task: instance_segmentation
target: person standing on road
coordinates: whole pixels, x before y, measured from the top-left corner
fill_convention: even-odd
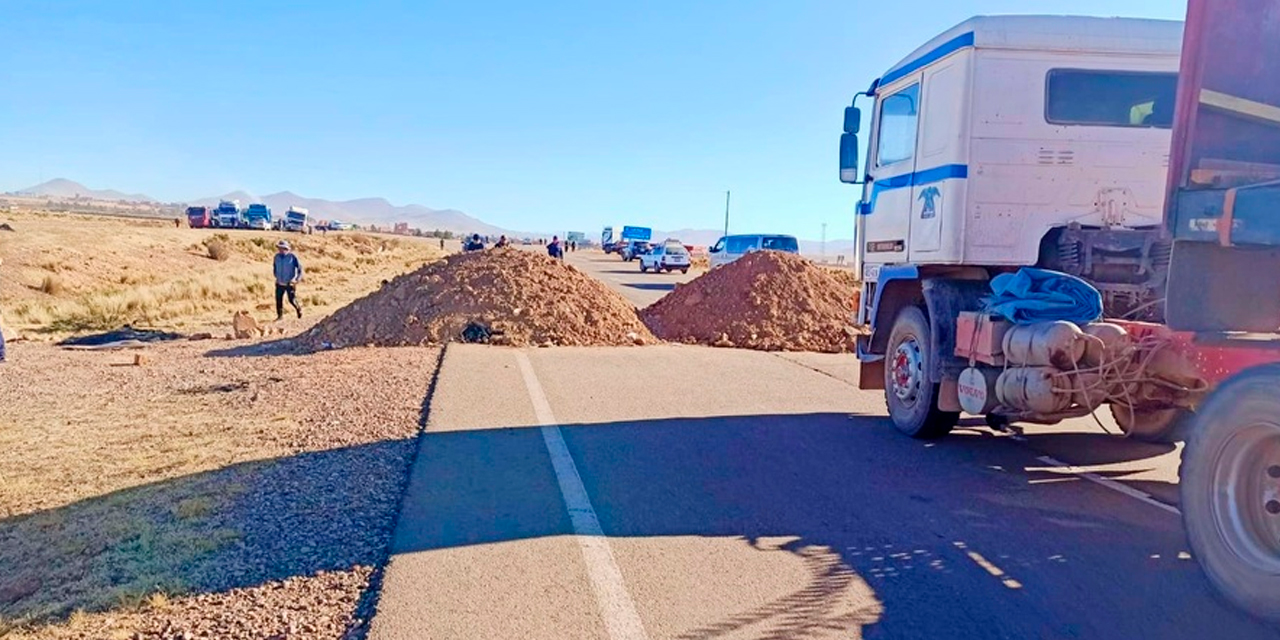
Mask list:
[[[303,275],[301,264],[296,255],[292,253],[290,244],[283,240],[276,244],[278,251],[273,260],[273,270],[276,283],[275,290],[275,298],[277,313],[277,322],[283,318],[283,300],[286,294],[290,304],[295,310],[298,318],[302,318],[302,311],[296,299],[296,285]]]
[[[563,249],[557,235],[553,236],[552,240],[547,246],[548,255],[554,258],[563,260]]]

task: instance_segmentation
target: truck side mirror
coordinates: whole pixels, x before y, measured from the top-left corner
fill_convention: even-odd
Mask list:
[[[852,106],[844,108],[844,133],[856,134],[860,132],[861,118],[861,113],[859,108]]]
[[[840,181],[849,184],[861,184],[858,174],[859,154],[859,145],[856,133],[843,133],[840,139]]]

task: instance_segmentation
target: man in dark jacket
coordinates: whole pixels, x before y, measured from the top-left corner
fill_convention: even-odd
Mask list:
[[[557,235],[553,236],[552,240],[547,246],[548,255],[554,258],[563,259],[563,249]]]
[[[297,317],[301,319],[302,311],[296,299],[296,285],[303,275],[303,271],[297,256],[291,252],[291,248],[288,242],[282,240],[277,245],[278,251],[273,260],[273,270],[276,283],[275,292],[275,298],[277,313],[277,321],[283,318],[283,300],[287,293],[289,303],[296,311]]]

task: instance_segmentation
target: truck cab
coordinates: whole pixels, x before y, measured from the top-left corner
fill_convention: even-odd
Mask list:
[[[841,158],[841,180],[863,186],[857,217],[857,259],[864,288],[859,321],[873,325],[877,290],[896,274],[964,273],[977,278],[1022,266],[1041,266],[1081,276],[1101,289],[1110,314],[1118,317],[1136,311],[1157,320],[1170,249],[1160,235],[1182,29],[1180,21],[1058,16],[974,17],[935,37],[888,70],[847,108]],[[862,124],[858,98],[873,99],[865,171],[858,169],[857,135]]]
[[[863,389],[884,389],[895,426],[916,437],[933,437],[949,431],[960,410],[957,387],[964,364],[954,357],[957,313],[979,309],[993,276],[1033,265],[1079,276],[1100,290],[1107,317],[1160,320],[1171,245],[1162,223],[1182,38],[1182,22],[1139,19],[1056,16],[996,16],[971,18],[929,40],[884,73],[846,107],[840,147],[840,180],[863,187],[857,208],[855,264],[862,292],[856,320],[871,331],[857,339]],[[859,162],[863,99],[870,99],[865,168]]]
[[[233,229],[244,226],[242,214],[237,202],[233,201],[221,201],[214,211],[214,217],[215,227]]]
[[[244,216],[248,227],[261,230],[268,230],[272,228],[273,220],[271,211],[265,204],[259,203],[255,203],[249,205],[245,212]]]
[[[191,206],[186,209],[186,216],[189,227],[194,228],[206,228],[211,226],[211,215],[208,207],[202,206]]]
[[[308,224],[309,213],[308,209],[300,207],[290,207],[286,213],[282,223],[281,231],[305,232],[307,228]]]

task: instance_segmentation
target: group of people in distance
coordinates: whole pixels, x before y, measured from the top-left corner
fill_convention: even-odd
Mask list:
[[[577,241],[562,242],[557,236],[553,236],[550,242],[546,244],[548,255],[554,258],[563,259],[566,250],[572,252],[577,250]],[[485,250],[485,244],[480,234],[474,234],[463,243],[462,249],[467,252]],[[499,239],[493,244],[494,248],[510,246],[510,242],[505,235],[501,235]]]

